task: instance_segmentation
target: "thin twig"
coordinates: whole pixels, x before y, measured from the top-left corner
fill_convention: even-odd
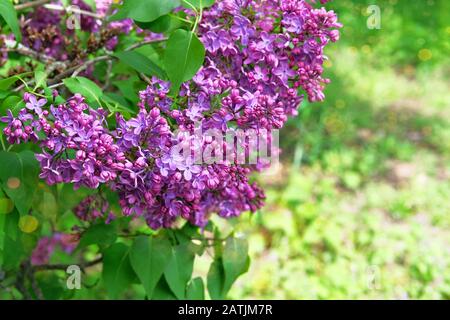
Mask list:
[[[164,38],[157,39],[145,40],[134,44],[126,48],[125,51],[131,51],[135,49],[139,48],[148,44],[151,44],[165,41],[168,39],[164,37]]]
[[[139,73],[139,75],[140,79],[147,83],[148,85],[152,85],[152,82],[150,78],[144,74],[143,73]]]
[[[47,271],[64,270],[64,271],[73,264],[54,264],[52,265],[43,265],[35,266],[33,267],[33,271],[37,272],[42,271]],[[97,259],[89,262],[85,262],[77,265],[83,270],[98,264],[102,262],[102,258]]]
[[[79,65],[71,67],[66,70],[49,81],[49,84],[52,85],[59,83],[63,79],[68,76],[75,77],[81,73],[82,71],[86,70],[89,65],[94,64],[98,62],[111,60],[115,58],[112,54],[106,54],[108,55],[99,56],[91,60],[88,60]],[[163,39],[151,40],[146,40],[132,45],[126,48],[124,51],[128,52],[148,44],[156,43],[161,42],[167,40],[167,38],[161,38]]]
[[[25,279],[27,272],[25,263],[20,264],[20,270],[17,275],[16,279],[15,286],[17,289],[22,295],[24,300],[31,300],[32,298],[30,294],[25,285]]]
[[[52,0],[37,0],[35,1],[29,2],[21,4],[16,5],[14,6],[15,10],[24,10],[22,9],[32,8],[38,6],[43,5],[51,1]]]
[[[5,42],[8,51],[14,51],[19,53],[20,54],[34,58],[44,63],[54,63],[56,60],[52,57],[36,51],[21,44],[16,42],[17,41],[7,39]]]
[[[98,62],[105,61],[112,59],[112,56],[106,55],[102,56],[100,56],[95,58],[91,60],[88,60],[85,62],[74,71],[71,77],[75,77],[79,75],[82,71],[86,70],[90,65],[95,64]]]
[[[107,66],[105,78],[105,83],[102,88],[103,91],[106,91],[110,85],[111,81],[111,77],[113,65],[112,60],[108,60],[107,62]]]
[[[73,6],[70,6],[66,8],[64,6],[52,4],[47,4],[43,6],[47,9],[58,11],[64,11],[68,13],[76,13],[82,15],[89,16],[100,20],[104,19],[104,17],[95,13],[80,9],[77,8]]]
[[[27,264],[28,278],[30,280],[31,286],[38,300],[44,300],[44,296],[41,289],[38,284],[35,277],[35,273],[31,266],[30,262],[28,260]]]

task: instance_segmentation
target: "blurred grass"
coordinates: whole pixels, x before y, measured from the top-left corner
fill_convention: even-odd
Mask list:
[[[242,218],[237,226],[250,238],[252,262],[249,273],[240,279],[231,294],[231,298],[294,299],[380,299],[419,298],[450,299],[450,85],[450,41],[450,1],[360,1],[338,0],[328,6],[338,12],[345,26],[340,43],[331,45],[327,53],[330,58],[326,65],[326,74],[332,79],[324,104],[303,104],[299,117],[290,121],[281,136],[284,151],[282,168],[260,179],[267,191],[268,199],[266,209],[249,219]],[[381,30],[369,30],[366,26],[368,4],[378,4],[381,9]]]

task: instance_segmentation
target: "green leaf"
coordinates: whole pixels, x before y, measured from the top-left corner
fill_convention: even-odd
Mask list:
[[[166,72],[172,84],[172,92],[178,92],[179,88],[183,82],[190,80],[198,71],[203,64],[205,56],[205,49],[203,44],[193,32],[180,29],[172,33],[168,41],[163,61]]]
[[[110,245],[116,241],[117,235],[115,225],[111,224],[105,224],[104,222],[100,222],[100,223],[92,226],[86,231],[84,233],[81,238],[78,248],[79,249],[83,248],[90,245],[95,244],[102,246],[106,246]]]
[[[205,300],[205,294],[204,289],[205,291],[204,284],[202,278],[198,277],[197,277],[190,282],[188,286],[186,294],[186,298],[189,300]]]
[[[47,73],[43,71],[35,71],[35,86],[34,90],[36,90],[38,88],[42,87],[46,85],[47,75]]]
[[[212,299],[225,299],[227,294],[231,287],[238,277],[247,271],[249,267],[250,259],[248,255],[248,242],[244,239],[230,237],[226,241],[220,257],[216,257],[212,264],[208,273],[208,290]]]
[[[165,72],[156,64],[148,58],[142,54],[136,51],[128,51],[124,52],[121,52],[113,54],[122,62],[139,72],[150,76],[154,75],[161,79],[165,79],[166,77]]]
[[[167,43],[167,47],[165,52],[163,61],[165,69],[170,81],[172,82],[172,91],[177,93],[182,83],[191,79],[198,71],[203,64],[205,56],[205,49],[202,43],[193,32],[180,29],[172,33]]]
[[[170,15],[164,15],[155,20],[151,22],[143,22],[135,21],[136,25],[145,30],[149,30],[155,33],[164,33],[169,32],[182,27],[182,26],[186,24],[186,25],[189,23],[184,22],[179,19],[175,18]]]
[[[170,288],[174,293],[178,299],[185,299],[186,286],[190,279],[192,275],[195,255],[195,248],[188,243],[184,243],[177,246],[173,248],[172,253],[172,257],[164,272],[165,277]]]
[[[164,272],[171,258],[171,245],[169,240],[165,238],[148,236],[138,236],[135,240],[132,246],[130,256],[131,265],[145,289],[148,297],[152,298],[154,289]]]
[[[29,75],[33,73],[29,72],[28,73],[18,74],[20,75],[15,75],[5,79],[1,79],[0,82],[0,91],[4,91],[9,89],[13,84],[24,77]]]
[[[15,269],[17,268],[22,258],[24,251],[21,239],[21,233],[18,228],[19,216],[16,210],[12,213],[7,215],[0,215],[0,269],[6,270]]]
[[[15,36],[17,42],[21,42],[22,38],[22,37],[17,16],[17,14],[12,3],[8,0],[0,0],[0,14],[11,29]]]
[[[139,90],[139,88],[137,88],[137,85],[142,83],[142,81],[135,75],[134,75],[125,80],[117,80],[112,82],[112,84],[118,88],[122,96],[128,100],[134,105],[137,105],[139,98],[137,93]]]
[[[79,93],[84,96],[89,103],[97,104],[97,107],[101,106],[100,99],[103,94],[102,89],[97,86],[94,82],[86,78],[82,77],[76,77],[72,78],[68,78],[63,80],[64,85],[73,93]]]
[[[154,290],[152,298],[154,300],[177,300],[177,298],[172,292],[165,278],[161,276],[161,278]]]
[[[215,4],[215,0],[182,0],[182,5],[187,8],[192,8],[192,6],[193,6],[199,9],[200,8],[205,8],[210,7]]]
[[[20,237],[17,239],[12,239],[10,236],[6,235],[4,242],[4,247],[2,255],[3,259],[2,264],[2,268],[7,271],[10,270],[17,269],[24,255],[24,251],[22,242]]]
[[[0,197],[0,216],[6,214],[8,214],[12,212],[14,208],[14,204],[10,199],[6,198]],[[1,250],[1,245],[0,248]]]
[[[121,20],[126,18],[130,18],[136,21],[143,22],[150,22],[155,20],[161,16],[166,14],[170,12],[181,5],[180,0],[163,0],[165,1],[157,0],[124,0],[122,5],[119,10],[115,15],[110,18],[110,21],[114,21]]]
[[[1,114],[5,114],[7,110],[11,110],[13,114],[17,114],[20,109],[24,107],[25,103],[22,97],[16,96],[9,96],[2,102],[0,110]]]
[[[224,299],[224,286],[225,276],[221,257],[214,260],[210,267],[207,277],[207,285],[210,296],[213,300],[220,300]]]
[[[0,182],[1,180],[5,192],[12,201],[21,215],[27,215],[32,205],[34,196],[37,189],[39,168],[39,164],[35,157],[33,152],[29,151],[24,151],[20,153],[1,151],[0,154]]]
[[[238,277],[248,271],[250,260],[248,253],[248,243],[245,239],[239,238],[235,238],[231,237],[226,240],[225,246],[223,250],[222,256],[225,278],[223,290],[224,290],[223,295],[225,296],[227,292],[231,289],[232,284],[236,281]]]
[[[94,12],[98,11],[97,10],[96,6],[97,8],[96,0],[83,0],[83,2],[87,4],[91,9]]]
[[[116,299],[120,294],[126,290],[135,279],[135,275],[131,266],[129,258],[130,247],[122,243],[117,243],[103,252],[103,269],[102,276],[108,295],[112,299]]]

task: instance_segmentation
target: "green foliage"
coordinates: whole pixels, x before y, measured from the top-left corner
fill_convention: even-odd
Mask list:
[[[45,299],[131,298],[136,299],[189,299],[266,298],[270,299],[417,298],[450,299],[449,215],[450,139],[448,76],[449,1],[385,1],[381,4],[382,22],[380,31],[366,28],[368,6],[372,1],[339,0],[331,3],[344,25],[341,41],[327,52],[326,75],[333,80],[326,93],[326,103],[319,104],[303,103],[297,119],[292,119],[282,134],[282,170],[260,180],[267,192],[267,207],[249,219],[241,218],[238,223],[209,224],[203,231],[188,224],[175,230],[152,232],[145,226],[120,215],[117,197],[102,190],[73,190],[73,185],[48,186],[39,181],[34,145],[8,147],[3,140],[0,161],[0,284],[13,290],[0,290],[0,299],[24,298],[15,286],[21,267],[28,262],[39,238],[53,235],[54,229],[70,233],[74,225],[80,237],[77,249],[71,255],[58,248],[49,265],[86,263],[100,261],[85,268],[81,290],[69,291],[65,283],[67,276],[63,270],[35,272],[36,279]],[[126,116],[134,113],[138,98],[136,92],[145,88],[141,74],[168,79],[173,82],[172,93],[176,92],[183,82],[193,77],[203,63],[205,50],[195,33],[201,10],[213,4],[213,0],[125,0],[111,21],[129,17],[141,28],[164,34],[168,41],[133,48],[143,38],[134,32],[121,37],[116,51],[99,53],[107,58],[95,66],[93,74],[108,85],[101,88],[94,82],[80,76],[63,80],[63,90],[84,94],[91,105],[106,107],[112,114],[119,110]],[[3,116],[8,108],[15,114],[24,106],[22,96],[13,90],[22,84],[31,92],[52,99],[48,72],[42,63],[33,71],[7,77],[9,68],[28,65],[28,60],[12,53],[6,66],[0,69],[0,110]],[[77,220],[72,210],[83,198],[94,193],[102,194],[118,217],[110,225],[101,220],[90,223]],[[20,30],[11,1],[0,0],[0,23],[20,40]],[[187,20],[184,12],[171,12],[180,5],[197,10],[197,20]],[[25,286],[32,292],[29,279]],[[107,70],[109,61],[113,61],[111,70]]]
[[[38,181],[38,177],[39,168],[38,163],[34,156],[34,153],[30,151],[24,151],[19,153],[0,151],[0,161],[2,164],[0,167],[0,179],[4,191],[13,202],[15,206],[21,215],[27,215],[32,205]]]
[[[131,265],[139,278],[145,289],[148,297],[151,298],[155,288],[171,259],[171,244],[167,238],[156,238],[141,236],[135,239],[132,246],[130,254]]]
[[[231,287],[238,277],[245,273],[249,267],[250,259],[248,255],[248,244],[245,239],[229,237],[225,242],[224,247],[220,246],[216,250],[216,255],[208,273],[208,289],[210,294],[213,299],[225,299]]]
[[[179,29],[172,33],[168,41],[164,57],[164,66],[172,85],[172,90],[177,92],[181,84],[194,76],[203,64],[205,56],[205,48],[194,32]]]
[[[198,277],[193,279],[192,279],[187,288],[186,293],[186,299],[193,300],[204,300],[205,298],[205,291],[204,284],[202,278]]]
[[[165,278],[169,287],[174,293],[178,299],[186,299],[186,287],[192,276],[193,269],[195,256],[195,249],[191,243],[182,243],[175,247],[171,247],[172,255],[169,262],[166,266],[164,273]],[[197,294],[198,288],[199,287],[192,289],[196,295]]]
[[[131,67],[135,70],[144,74],[149,75],[154,75],[161,79],[165,79],[166,77],[165,72],[156,64],[151,60],[144,55],[136,51],[129,51],[127,52],[119,52],[114,54],[119,60]]]
[[[102,90],[92,81],[86,78],[82,77],[75,77],[73,78],[64,79],[63,81],[66,87],[73,93],[79,93],[85,97],[88,102],[95,105],[99,106],[101,105],[100,100],[103,94]]]
[[[122,5],[117,13],[111,19],[111,21],[117,20],[121,20],[125,18],[130,18],[136,21],[141,22],[151,22],[155,20],[161,16],[167,14],[180,5],[180,0],[166,0],[162,2],[158,0],[124,0]]]
[[[16,38],[16,41],[20,42],[22,38],[22,37],[16,12],[13,5],[12,4],[9,0],[0,0],[0,16],[3,18],[14,34]]]
[[[192,8],[193,5],[196,9],[205,8],[212,6],[215,2],[215,0],[182,0],[182,5],[187,8]]]
[[[135,279],[135,274],[131,266],[129,257],[131,249],[130,247],[122,243],[116,243],[104,251],[103,256],[103,270],[102,274],[103,282],[107,290],[109,298],[113,299],[117,299],[121,293],[122,293],[128,288],[130,283]]]
[[[112,244],[116,241],[117,237],[117,232],[116,228],[114,224],[106,224],[102,221],[101,223],[92,225],[91,227],[84,232],[79,242],[78,249],[81,249],[87,246],[95,244],[101,246],[108,246]]]

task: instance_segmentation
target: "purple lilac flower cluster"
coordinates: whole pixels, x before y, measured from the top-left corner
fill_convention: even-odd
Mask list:
[[[69,57],[66,50],[67,40],[65,35],[71,35],[74,31],[67,28],[67,26],[59,27],[67,20],[65,11],[60,11],[43,7],[39,7],[26,15],[24,25],[23,23],[24,44],[36,51],[41,52],[58,60],[63,61],[67,60]],[[96,34],[101,30],[102,23],[99,19],[83,14],[79,14],[79,27],[84,31]],[[133,29],[133,22],[129,19],[108,23],[107,29],[116,30],[123,34],[127,34]],[[96,0],[96,14],[100,17],[107,15],[114,0]],[[92,12],[92,8],[82,0],[72,0],[71,5],[87,12]],[[118,37],[115,36],[108,40],[104,47],[111,50],[118,44]],[[60,5],[61,1],[57,1],[50,3]]]
[[[51,184],[63,182],[93,188],[105,184],[118,193],[123,215],[143,217],[151,228],[170,227],[177,218],[181,217],[198,226],[204,226],[213,212],[225,218],[237,216],[246,211],[257,211],[263,204],[264,192],[248,178],[253,171],[262,168],[265,164],[247,165],[236,162],[237,151],[232,148],[233,158],[221,162],[198,161],[197,154],[221,155],[224,143],[207,134],[193,135],[196,130],[203,132],[214,130],[223,133],[240,130],[270,131],[280,129],[289,117],[295,115],[303,97],[297,93],[303,90],[312,102],[324,99],[323,86],[329,81],[322,78],[323,50],[327,43],[338,39],[340,26],[333,12],[314,8],[305,0],[224,0],[205,11],[199,30],[199,35],[207,50],[205,64],[193,79],[183,84],[177,100],[170,96],[170,83],[152,78],[152,84],[140,93],[139,114],[128,120],[117,114],[117,127],[109,131],[105,113],[102,109],[94,110],[85,104],[83,97],[77,95],[58,107],[51,106],[49,112],[42,108],[48,102],[30,95],[25,95],[26,107],[16,118],[10,115],[2,120],[8,124],[4,132],[11,144],[31,140],[41,143],[43,152],[37,156],[42,168],[41,177]],[[93,200],[88,198],[78,214],[83,219],[91,219],[92,215],[84,214]],[[193,154],[181,155],[175,147],[186,146]],[[92,216],[104,215],[103,209]]]
[[[70,234],[56,233],[49,237],[44,237],[40,238],[37,245],[33,251],[31,257],[31,264],[35,266],[44,265],[48,263],[52,255],[59,245],[60,249],[69,254],[74,251],[78,243],[76,236]]]
[[[86,221],[90,222],[94,221],[98,219],[106,218],[106,223],[110,223],[115,217],[114,213],[111,211],[110,206],[107,200],[102,197],[98,194],[94,194],[87,197],[80,202],[73,210],[74,214],[82,221]]]

